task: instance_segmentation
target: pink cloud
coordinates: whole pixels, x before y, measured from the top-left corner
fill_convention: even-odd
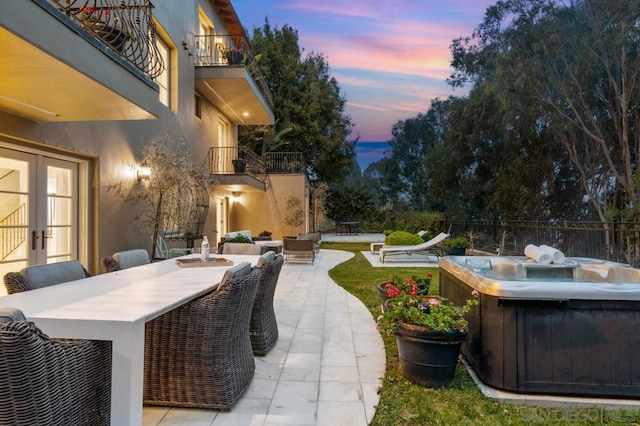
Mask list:
[[[446,98],[454,92],[445,81],[452,72],[450,46],[453,39],[470,35],[476,26],[481,23],[486,8],[496,0],[363,0],[323,0],[318,2],[307,0],[252,0],[235,4],[236,9],[246,8],[244,13],[259,17],[258,8],[263,10],[261,18],[254,18],[252,22],[244,22],[244,14],[238,13],[245,26],[261,25],[266,15],[274,27],[287,24],[298,31],[299,45],[307,52],[322,53],[328,60],[331,74],[336,78],[347,101],[346,110],[355,125],[352,137],[359,135],[362,140],[389,140],[393,123],[426,112],[434,98]]]

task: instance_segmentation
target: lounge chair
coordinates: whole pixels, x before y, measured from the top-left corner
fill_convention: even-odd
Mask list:
[[[298,260],[310,260],[313,265],[316,253],[314,247],[314,242],[310,239],[296,239],[284,238],[283,243],[283,253],[285,261],[286,262],[293,259]]]
[[[404,254],[409,256],[413,254],[442,256],[442,251],[437,250],[442,242],[451,235],[442,232],[435,237],[421,244],[410,246],[383,246],[379,251],[379,259],[383,264],[387,256],[400,255]]]
[[[321,233],[319,232],[313,232],[311,233],[299,233],[297,239],[302,240],[307,239],[311,239],[314,243],[314,251],[319,254],[321,242]]]

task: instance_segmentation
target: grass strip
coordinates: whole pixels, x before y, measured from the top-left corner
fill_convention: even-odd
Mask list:
[[[403,377],[399,368],[395,338],[390,336],[383,336],[387,360],[386,371],[380,391],[380,401],[371,425],[523,425],[563,425],[640,424],[640,411],[593,407],[575,408],[571,407],[555,408],[528,406],[497,402],[483,395],[463,365],[459,364],[453,381],[439,389],[429,389],[412,383]],[[378,283],[385,281],[391,274],[404,278],[413,275],[422,276],[429,272],[434,275],[429,294],[439,294],[439,268],[407,267],[390,267],[374,268],[360,252],[369,250],[369,243],[330,243],[322,242],[322,249],[333,249],[353,252],[356,256],[329,271],[330,277],[339,285],[361,300],[375,319],[381,314],[380,301],[376,287]]]

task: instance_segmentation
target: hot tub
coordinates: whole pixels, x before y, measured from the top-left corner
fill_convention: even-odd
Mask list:
[[[515,392],[614,397],[640,397],[640,270],[618,263],[586,258],[567,258],[563,264],[541,265],[522,257],[447,256],[440,260],[440,295],[461,306],[474,289],[478,291],[480,303],[470,312],[469,336],[461,351],[481,380],[492,387]]]

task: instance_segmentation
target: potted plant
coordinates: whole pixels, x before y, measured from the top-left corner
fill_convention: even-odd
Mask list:
[[[247,160],[243,158],[237,158],[232,160],[233,168],[234,168],[234,172],[240,174],[245,173],[247,166]]]
[[[433,277],[432,273],[428,273],[424,278],[413,276],[409,278],[405,279],[390,275],[388,280],[377,285],[378,293],[381,301],[383,312],[386,310],[385,303],[388,299],[393,298],[401,294],[418,295],[427,295]]]
[[[231,48],[226,50],[223,52],[224,57],[229,65],[238,65],[243,64],[243,61],[244,55],[243,51],[235,48]]]
[[[291,195],[286,198],[285,203],[285,210],[287,213],[284,219],[284,224],[290,227],[290,236],[286,236],[283,238],[289,238],[293,239],[297,238],[294,234],[294,229],[295,229],[304,224],[304,211],[302,201],[297,195]]]
[[[81,22],[101,39],[112,47],[115,51],[122,52],[126,41],[130,39],[130,35],[122,28],[117,28],[112,24],[118,24],[118,16],[112,17],[109,9],[97,8],[88,6],[82,8],[78,17]]]
[[[261,231],[258,236],[253,238],[254,241],[271,241],[272,239],[272,232],[265,230]]]
[[[150,173],[147,179],[133,182],[129,179],[120,181],[107,189],[117,198],[139,207],[131,218],[136,233],[141,234],[150,233],[152,237],[151,253],[155,253],[160,243],[159,237],[165,236],[167,223],[171,223],[192,241],[201,237],[210,195],[209,191],[214,183],[209,172],[201,165],[195,163],[187,145],[183,139],[167,132],[161,136],[153,139],[143,147],[142,163],[150,167]]]
[[[442,246],[447,250],[449,255],[465,255],[466,249],[471,247],[470,241],[467,237],[459,236],[452,238],[448,239],[442,242]]]
[[[468,325],[465,315],[477,303],[478,292],[474,290],[472,294],[473,298],[467,300],[463,306],[459,308],[450,304],[447,298],[402,293],[386,302],[388,310],[378,317],[379,330],[388,335],[395,334],[401,371],[405,377],[418,384],[434,388],[442,387],[454,377],[460,349],[466,338]]]

